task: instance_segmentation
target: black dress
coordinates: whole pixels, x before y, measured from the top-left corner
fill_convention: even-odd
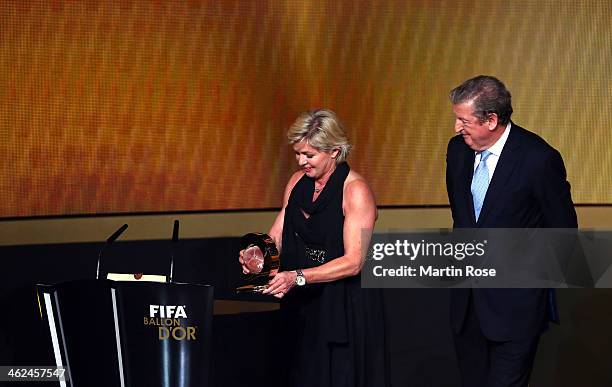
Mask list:
[[[384,319],[382,295],[379,289],[361,289],[359,275],[328,283],[308,284],[303,287],[295,287],[282,299],[281,308],[284,319],[284,342],[281,348],[290,348],[281,355],[285,357],[288,381],[286,385],[295,386],[343,387],[364,386],[388,386],[388,380],[385,360]],[[313,203],[314,180],[304,175],[293,188],[285,212],[280,269],[284,271],[314,267],[344,255],[343,234],[344,217],[342,208],[344,183],[350,169],[347,163],[340,163],[317,199]]]

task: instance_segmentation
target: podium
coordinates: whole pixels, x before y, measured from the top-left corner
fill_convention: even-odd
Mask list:
[[[69,379],[59,384],[63,386],[110,387],[188,387],[210,386],[210,373],[212,340],[213,287],[193,284],[140,282],[116,282],[105,280],[83,280],[62,283],[55,285],[37,285],[41,317],[48,323],[56,366],[68,367]]]

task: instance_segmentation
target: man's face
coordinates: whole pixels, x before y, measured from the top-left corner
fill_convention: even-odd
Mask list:
[[[470,101],[453,105],[453,111],[455,115],[455,124],[454,129],[456,133],[462,135],[465,142],[473,151],[481,151],[486,149],[493,145],[497,137],[494,131],[497,121],[493,127],[491,120],[486,120],[482,124],[479,119],[474,115],[473,102]]]

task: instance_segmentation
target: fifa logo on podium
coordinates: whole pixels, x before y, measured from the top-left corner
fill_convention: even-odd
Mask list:
[[[149,317],[155,317],[158,315],[162,318],[187,318],[186,312],[185,310],[185,306],[163,305],[150,305],[149,310]]]
[[[149,315],[144,317],[144,325],[153,326],[158,326],[158,336],[159,340],[166,340],[170,339],[179,341],[186,340],[196,340],[196,326],[188,326],[183,324],[188,318],[185,305],[149,305]]]

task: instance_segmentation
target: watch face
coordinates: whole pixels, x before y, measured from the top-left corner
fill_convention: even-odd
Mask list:
[[[306,279],[302,276],[297,276],[296,279],[296,283],[298,286],[302,286],[305,285],[306,281]]]

